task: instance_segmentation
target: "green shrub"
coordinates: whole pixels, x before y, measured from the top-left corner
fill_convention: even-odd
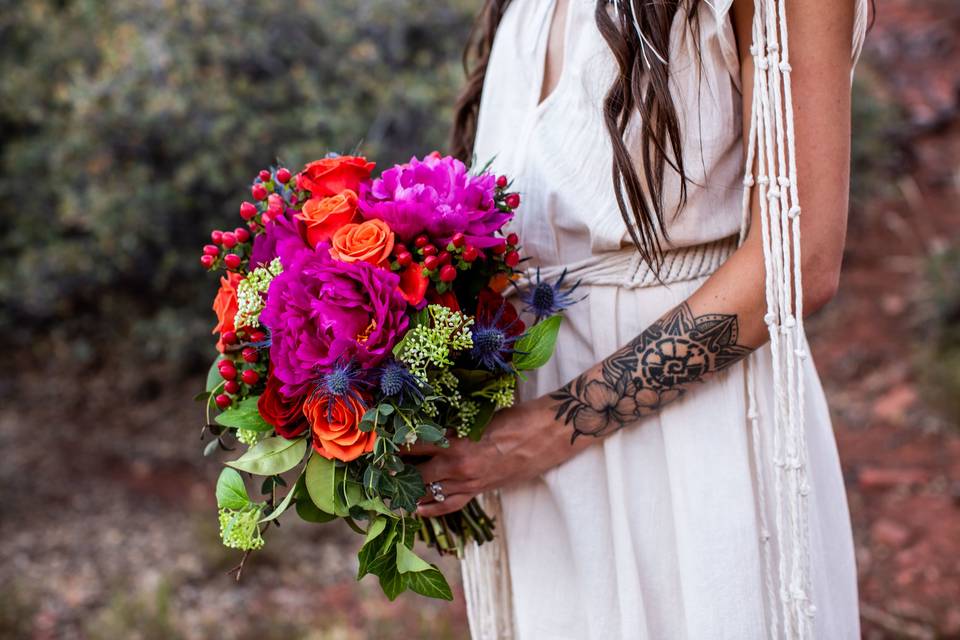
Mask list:
[[[164,358],[185,358],[203,347],[214,283],[198,269],[198,252],[211,228],[239,224],[236,211],[256,171],[279,158],[293,168],[330,150],[350,151],[358,145],[384,165],[443,146],[451,105],[460,82],[459,53],[477,2],[470,0],[424,3],[413,0],[280,0],[268,3],[239,3],[223,0],[101,2],[92,0],[0,1],[0,221],[0,330],[13,342],[26,343],[55,328],[62,340],[86,339],[98,344],[135,334]],[[182,330],[171,327],[171,319],[180,319]]]

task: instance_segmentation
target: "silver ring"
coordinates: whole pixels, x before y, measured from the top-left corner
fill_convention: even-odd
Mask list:
[[[435,481],[430,483],[429,488],[435,501],[438,502],[443,502],[446,498],[443,492],[442,486],[440,482]]]

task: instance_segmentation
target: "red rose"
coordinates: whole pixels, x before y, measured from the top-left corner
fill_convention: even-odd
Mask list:
[[[459,312],[461,308],[455,294],[454,294],[452,290],[448,290],[442,294],[438,293],[435,288],[430,288],[426,296],[427,300],[429,304],[437,304],[446,307],[451,310]]]
[[[336,195],[346,190],[358,192],[360,183],[368,179],[376,163],[368,162],[365,157],[349,156],[339,156],[331,158],[326,158],[308,163],[298,176],[298,187],[310,191],[313,197],[326,197]]]
[[[263,419],[274,427],[277,434],[288,439],[294,438],[305,432],[308,426],[306,419],[303,413],[303,396],[291,400],[280,392],[280,382],[274,375],[268,375],[265,389],[258,401],[258,410]]]
[[[412,263],[399,273],[400,277],[399,289],[401,294],[410,305],[417,307],[423,302],[429,283],[429,279],[423,275],[423,266],[418,263]]]

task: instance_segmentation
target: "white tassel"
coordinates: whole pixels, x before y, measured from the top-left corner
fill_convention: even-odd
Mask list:
[[[495,539],[480,545],[472,541],[466,544],[461,562],[461,570],[468,615],[468,621],[472,640],[512,640],[514,635],[508,559],[504,539],[502,511],[498,494],[481,495],[478,499],[485,511],[495,521]]]

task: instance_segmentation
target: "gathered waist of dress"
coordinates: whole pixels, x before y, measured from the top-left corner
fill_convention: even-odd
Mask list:
[[[514,284],[521,291],[528,289],[537,279],[538,271],[540,280],[552,281],[566,273],[565,281],[572,283],[579,281],[582,285],[614,286],[632,289],[657,286],[673,283],[692,280],[712,274],[731,256],[738,246],[738,236],[731,236],[723,239],[698,245],[677,248],[666,251],[659,273],[649,266],[636,249],[632,247],[613,252],[598,253],[582,260],[565,265],[553,265],[527,268]]]

